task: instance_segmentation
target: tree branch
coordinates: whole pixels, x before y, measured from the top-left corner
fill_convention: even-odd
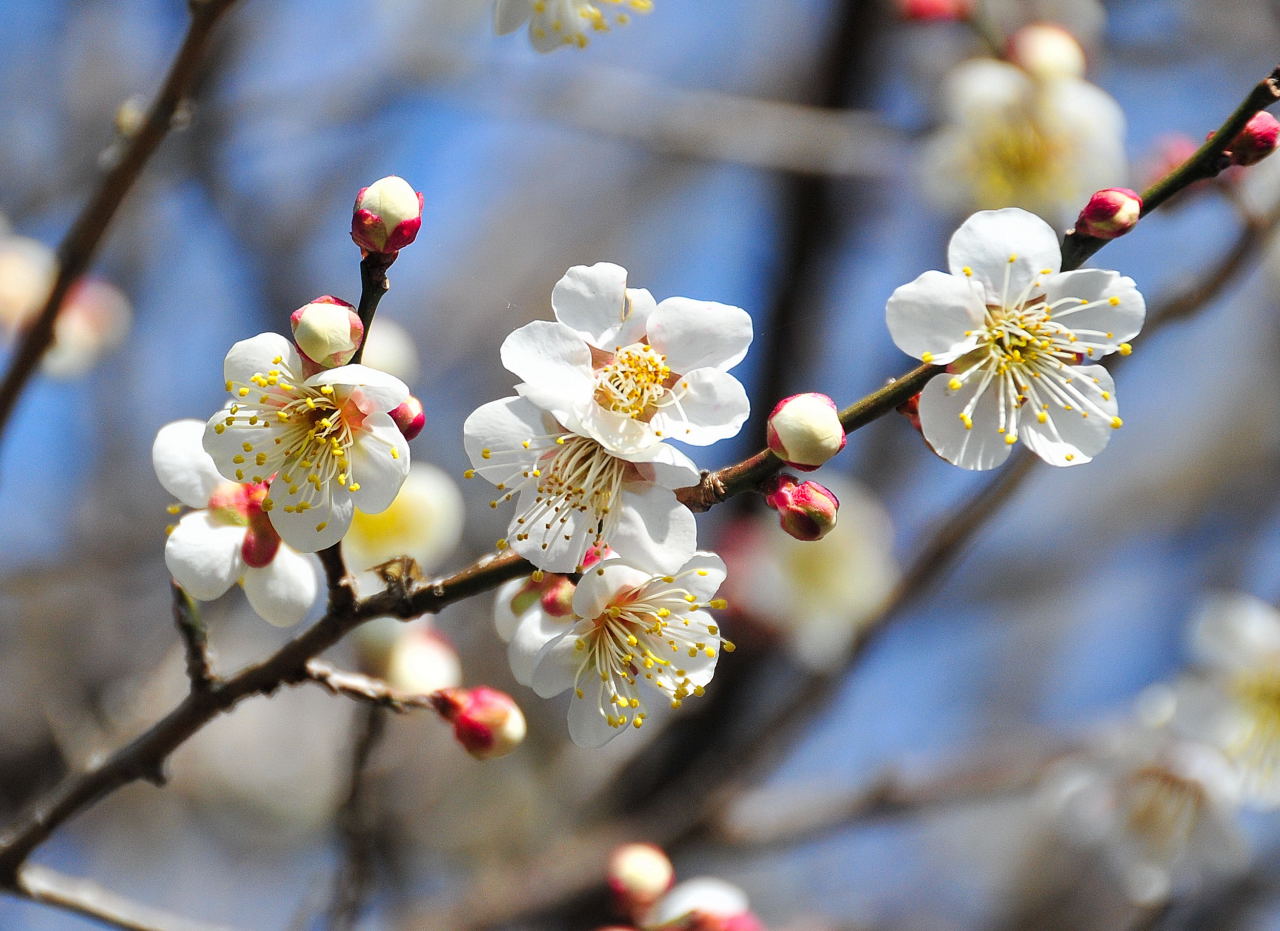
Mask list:
[[[386,710],[377,704],[369,704],[364,707],[352,756],[348,794],[336,815],[343,854],[335,875],[333,896],[328,913],[328,928],[338,931],[353,928],[360,917],[373,882],[372,862],[375,851],[374,825],[369,796],[370,784],[369,761],[386,728]]]
[[[361,674],[340,670],[321,660],[313,659],[306,663],[307,680],[319,685],[332,694],[345,697],[378,708],[404,713],[417,709],[435,709],[431,696],[400,691],[381,680]]]
[[[208,649],[207,630],[204,624],[197,603],[175,582],[171,582],[174,619],[185,648],[187,674],[192,692],[207,692],[217,683],[218,679],[213,669],[211,656]]]
[[[132,931],[229,931],[225,926],[207,924],[136,903],[88,880],[67,876],[41,866],[29,865],[22,868],[16,885],[12,890],[15,894],[32,901],[69,911],[111,926]]]
[[[18,399],[53,340],[55,321],[70,288],[87,270],[112,218],[173,123],[175,113],[189,95],[215,25],[237,0],[189,0],[190,18],[187,32],[161,89],[145,119],[114,166],[110,168],[57,249],[58,271],[54,285],[38,315],[24,334],[0,386],[0,436],[4,431]]]

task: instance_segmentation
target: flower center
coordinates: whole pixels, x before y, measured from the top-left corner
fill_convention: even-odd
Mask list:
[[[671,369],[665,364],[665,356],[646,344],[638,343],[620,350],[613,356],[611,361],[597,372],[596,401],[609,410],[627,415],[634,419],[648,421],[656,412],[673,376]]]
[[[1252,773],[1266,780],[1272,779],[1280,765],[1280,675],[1272,670],[1240,675],[1232,684],[1232,690],[1243,713],[1242,725],[1227,748],[1229,754]]]
[[[1072,192],[1068,170],[1070,151],[1063,139],[1043,130],[1032,106],[1013,108],[1004,118],[988,120],[983,129],[973,135],[974,143],[968,159],[969,173],[973,183],[975,202],[979,208],[999,208],[1015,202],[1036,206],[1051,205]]]
[[[247,566],[261,568],[271,563],[281,542],[264,509],[264,502],[267,496],[267,485],[253,483],[243,484],[223,483],[216,487],[209,497],[208,510],[211,516],[222,522],[247,528],[240,552]]]
[[[530,29],[535,38],[544,39],[551,35],[557,36],[564,44],[573,44],[580,48],[584,47],[589,43],[585,33],[587,29],[598,32],[608,31],[611,25],[610,20],[595,4],[578,0],[534,0],[533,7],[534,19]],[[637,13],[649,13],[653,7],[653,0],[603,0],[611,6],[624,6]],[[613,14],[613,21],[618,25],[625,25],[631,19],[629,13],[622,11]]]

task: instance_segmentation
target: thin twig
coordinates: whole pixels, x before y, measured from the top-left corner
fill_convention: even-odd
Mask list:
[[[192,692],[207,692],[218,682],[214,671],[208,645],[207,631],[196,603],[176,582],[171,582],[174,619],[185,648],[187,674]]]
[[[400,691],[383,681],[363,674],[340,670],[321,660],[313,659],[306,663],[307,678],[332,694],[342,696],[378,708],[403,714],[416,709],[435,709],[430,696]]]
[[[75,913],[107,925],[132,931],[228,931],[227,926],[203,923],[134,902],[89,880],[67,876],[45,867],[34,865],[23,866],[13,893],[29,900]]]
[[[345,931],[354,927],[364,909],[373,882],[372,865],[374,850],[374,814],[370,797],[369,761],[386,728],[386,709],[376,704],[368,704],[360,717],[358,734],[352,754],[348,793],[337,814],[337,823],[343,854],[335,875],[333,897],[328,913],[328,926],[335,931]]]
[[[215,25],[236,0],[191,0],[189,26],[163,85],[141,126],[129,141],[118,161],[105,173],[95,191],[57,249],[58,275],[42,308],[21,339],[0,386],[0,436],[4,432],[19,397],[53,340],[55,320],[72,285],[84,274],[120,204],[171,127],[175,114],[189,95]]]
[[[391,264],[396,260],[398,253],[370,253],[364,256],[360,265],[362,289],[357,312],[364,327],[365,336],[351,360],[352,363],[360,363],[362,359],[365,343],[379,303],[389,287],[387,272]]]

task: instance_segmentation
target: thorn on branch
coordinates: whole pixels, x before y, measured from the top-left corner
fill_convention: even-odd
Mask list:
[[[171,582],[174,620],[185,647],[187,675],[192,693],[209,693],[219,681],[213,669],[212,658],[208,645],[207,632],[197,604],[176,582]]]

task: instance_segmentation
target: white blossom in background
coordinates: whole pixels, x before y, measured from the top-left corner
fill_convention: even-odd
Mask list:
[[[554,572],[578,572],[591,547],[608,548],[658,571],[671,571],[684,563],[696,549],[696,527],[693,515],[674,495],[674,489],[698,483],[700,472],[686,456],[662,442],[625,456],[613,454],[594,439],[573,433],[560,425],[553,416],[522,397],[509,397],[480,406],[464,423],[464,446],[474,467],[465,473],[468,478],[478,475],[493,483],[500,493],[490,506],[516,499],[515,513],[504,542],[539,568]]]
[[[943,110],[947,121],[926,144],[921,166],[924,191],[941,207],[958,212],[1017,205],[1066,225],[1093,191],[1125,182],[1127,174],[1124,146],[1125,118],[1118,104],[1104,91],[1081,78],[1066,76],[1040,79],[1007,62],[983,58],[963,62],[943,80]]]
[[[553,289],[552,306],[557,321],[535,321],[516,330],[503,343],[501,355],[504,366],[521,380],[516,391],[556,417],[571,432],[594,439],[611,452],[622,455],[644,450],[672,438],[693,445],[706,445],[736,435],[749,414],[749,401],[740,383],[727,372],[744,358],[752,339],[751,317],[742,309],[719,303],[676,297],[656,303],[647,290],[627,288],[627,270],[610,263],[572,267]]]
[[[314,552],[338,542],[347,531],[356,508],[374,514],[391,505],[411,465],[407,443],[388,413],[408,398],[407,388],[399,379],[363,365],[348,365],[322,371],[304,379],[299,354],[284,336],[267,333],[234,344],[224,361],[224,376],[233,400],[207,422],[203,445],[222,475],[234,481],[268,485],[262,505],[280,536],[299,551]]]
[[[1146,306],[1133,281],[1113,271],[1090,269],[1060,272],[1061,256],[1057,234],[1043,220],[1019,208],[974,213],[952,236],[948,250],[949,274],[931,270],[893,292],[886,309],[888,328],[899,349],[926,362],[948,367],[928,382],[919,398],[919,416],[924,437],[942,458],[967,469],[989,469],[1001,464],[1019,440],[1049,464],[1064,466],[1088,462],[1105,447],[1113,430],[1121,426],[1111,375],[1096,362],[1112,352],[1130,353],[1128,341],[1141,330]]]
[[[646,698],[660,698],[677,708],[689,696],[700,696],[712,677],[721,647],[732,649],[707,609],[724,607],[713,597],[726,576],[723,562],[712,553],[698,553],[672,575],[656,575],[611,555],[591,566],[574,589],[569,613],[550,614],[540,599],[523,612],[511,637],[513,675],[544,699],[572,689],[568,718],[570,738],[579,746],[594,747],[607,743],[628,726],[640,727],[648,715]]]
[[[173,422],[160,429],[152,448],[153,465],[162,486],[183,504],[194,509],[172,528],[165,546],[165,562],[173,576],[188,594],[199,600],[214,600],[239,581],[254,611],[272,624],[287,626],[300,622],[316,600],[318,585],[314,561],[282,542],[261,508],[267,490],[262,485],[230,483],[221,476],[201,444],[205,423],[192,419]]]
[[[42,307],[54,283],[57,273],[57,262],[52,250],[39,241],[25,237],[0,234],[0,328],[7,339],[11,339],[26,326]]]
[[[461,492],[454,480],[443,470],[429,463],[415,462],[410,468],[398,493],[390,505],[380,512],[371,514],[356,508],[348,533],[342,539],[343,553],[350,568],[357,571],[369,568],[401,555],[412,557],[424,570],[434,568],[455,548],[461,538],[465,514],[465,507]]]
[[[1280,613],[1271,605],[1251,595],[1240,593],[1219,593],[1206,598],[1191,625],[1193,648],[1200,665],[1198,675],[1184,677],[1174,686],[1174,724],[1183,733],[1216,745],[1241,771],[1245,801],[1264,810],[1280,807]]]
[[[1241,869],[1247,863],[1247,851],[1237,816],[1240,788],[1238,774],[1220,752],[1206,744],[1172,738],[1166,731],[1131,725],[1104,736],[1088,752],[1063,759],[1045,774],[1040,793],[1042,803],[1063,836],[1081,847],[1099,853],[1134,905],[1153,906]]]
[[[653,0],[597,0],[593,3],[582,0],[497,0],[495,10],[495,30],[500,35],[511,33],[527,23],[530,42],[537,51],[545,53],[564,46],[586,47],[591,34],[608,31],[612,25],[626,25],[633,13],[650,13],[653,7]]]
[[[797,660],[815,671],[828,672],[838,668],[867,620],[874,617],[896,586],[901,571],[893,555],[894,533],[890,516],[878,499],[862,486],[824,476],[841,500],[841,517],[835,528],[819,541],[802,541],[781,532],[773,515],[767,512],[740,518],[723,530],[719,550],[730,570],[724,591],[734,615],[773,632]]]
[[[643,927],[652,931],[658,929],[711,928],[726,931],[764,931],[764,924],[751,912],[748,897],[742,889],[716,877],[695,877],[681,882],[660,899],[645,917]]]
[[[366,333],[361,360],[361,364],[389,374],[408,384],[416,382],[421,367],[418,353],[411,336],[405,328],[380,312],[376,319],[376,325],[371,326]]]

